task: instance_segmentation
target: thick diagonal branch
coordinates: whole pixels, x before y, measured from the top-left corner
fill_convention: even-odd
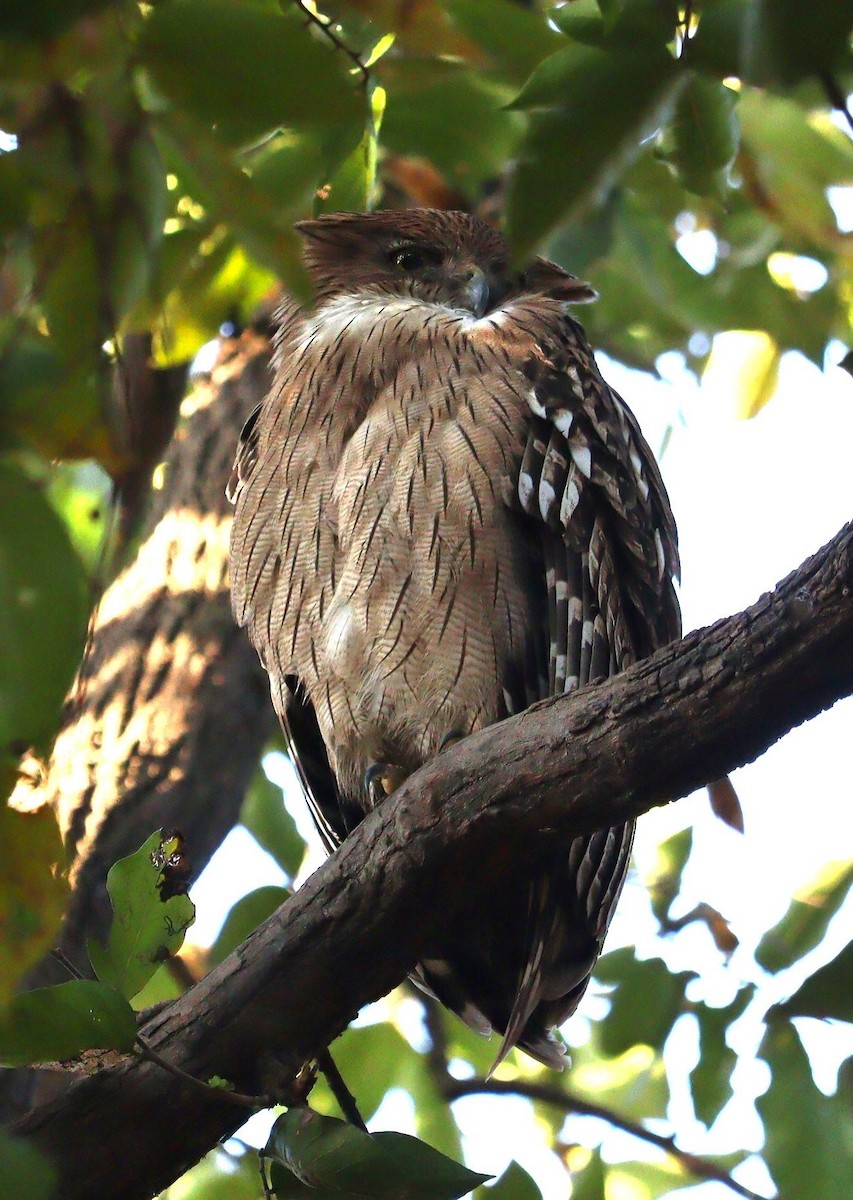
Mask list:
[[[376,810],[296,895],[187,995],[149,1020],[144,1033],[157,1052],[198,1077],[225,1076],[243,1092],[268,1093],[276,1078],[285,1087],[302,1063],[330,1041],[365,1003],[388,991],[430,947],[430,938],[483,876],[496,872],[509,844],[514,856],[534,856],[570,836],[624,820],[678,797],[756,757],[785,732],[853,691],[853,526],[846,527],[829,545],[746,611],[691,635],[603,685],[548,702],[447,749]],[[62,1178],[61,1197],[142,1198],[161,1188],[243,1119],[243,1113],[197,1092],[149,1061],[130,1059],[74,1085],[61,1099],[32,1113],[18,1128],[55,1157]]]

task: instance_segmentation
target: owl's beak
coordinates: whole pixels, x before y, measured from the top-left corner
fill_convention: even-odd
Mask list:
[[[483,271],[478,267],[472,267],[463,284],[463,292],[467,301],[466,306],[479,318],[483,316],[487,310],[490,296],[490,289],[488,281]]]

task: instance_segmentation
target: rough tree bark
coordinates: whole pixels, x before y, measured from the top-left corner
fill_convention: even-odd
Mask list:
[[[54,806],[71,857],[72,892],[57,946],[82,974],[91,974],[85,941],[105,934],[112,916],[105,886],[108,869],[118,858],[133,852],[156,828],[181,828],[194,874],[199,872],[236,821],[247,784],[275,723],[267,680],[246,637],[232,622],[228,592],[227,563],[231,510],[224,494],[241,425],[268,388],[269,340],[249,330],[237,341],[224,342],[210,379],[201,379],[183,402],[181,421],[167,450],[142,529],[138,555],[105,592],[94,619],[87,653],[65,708],[62,726],[45,773],[23,779],[11,801],[21,807]],[[2,1101],[6,1118],[27,1106],[30,1084],[21,1072],[15,1080],[3,1072]],[[26,976],[26,987],[67,981],[67,970],[49,955]]]
[[[431,931],[446,923],[478,879],[494,870],[508,842],[528,861],[566,837],[626,819],[684,794],[757,756],[787,731],[853,691],[853,525],[746,611],[686,637],[605,684],[547,702],[450,747],[374,811],[306,885],[223,963],[177,1002],[147,1019],[143,1034],[159,1054],[202,1080],[216,1073],[232,1080],[242,1092],[262,1093],[275,1084],[284,1096],[298,1069],[343,1029],[362,1005],[388,991],[430,946]],[[150,1061],[134,1056],[75,1083],[61,1098],[29,1114],[17,1130],[55,1157],[61,1174],[61,1200],[132,1200],[156,1193],[243,1120],[246,1112],[189,1085]]]

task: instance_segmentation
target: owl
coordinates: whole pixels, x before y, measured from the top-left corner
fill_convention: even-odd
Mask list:
[[[630,410],[602,377],[572,306],[596,298],[590,286],[544,258],[514,270],[503,235],[474,216],[460,212],[411,210],[325,216],[298,224],[315,293],[311,308],[286,307],[281,316],[271,391],[244,429],[232,481],[231,577],[234,613],[258,650],[319,834],[331,852],[378,802],[391,804],[398,783],[456,740],[525,709],[536,701],[606,679],[680,634],[676,529],[659,470]],[[571,1016],[588,985],[628,869],[634,824],[626,823],[556,844],[546,861],[525,859],[523,846],[509,846],[500,878],[481,878],[473,867],[463,910],[435,932],[414,974],[417,982],[477,1030],[501,1034],[498,1062],[513,1045],[559,1069],[565,1049],[553,1030]]]

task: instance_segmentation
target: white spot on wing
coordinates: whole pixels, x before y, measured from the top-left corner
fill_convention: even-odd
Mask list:
[[[348,651],[352,632],[352,609],[347,605],[343,605],[335,610],[325,624],[324,636],[325,652],[329,662],[341,670]]]
[[[572,459],[578,469],[587,479],[591,478],[591,452],[588,446],[578,446],[570,445],[570,451]]]
[[[539,496],[540,510],[544,518],[547,518],[556,500],[556,494],[553,486],[547,480],[541,480],[539,490]]]
[[[552,415],[552,419],[553,423],[557,429],[563,436],[568,437],[573,423],[573,415],[571,411],[567,409],[558,409]]]
[[[665,569],[665,556],[660,531],[656,528],[654,532],[654,538],[657,556],[658,577],[662,580]]]
[[[564,491],[561,506],[560,518],[562,523],[566,525],[571,518],[580,500],[580,492],[576,482],[570,479]]]
[[[583,390],[578,370],[575,366],[569,366],[567,369],[567,373],[573,385],[573,390],[580,399],[583,399]]]
[[[547,411],[537,397],[534,388],[528,391],[526,398],[530,408],[537,415],[547,419]]]

